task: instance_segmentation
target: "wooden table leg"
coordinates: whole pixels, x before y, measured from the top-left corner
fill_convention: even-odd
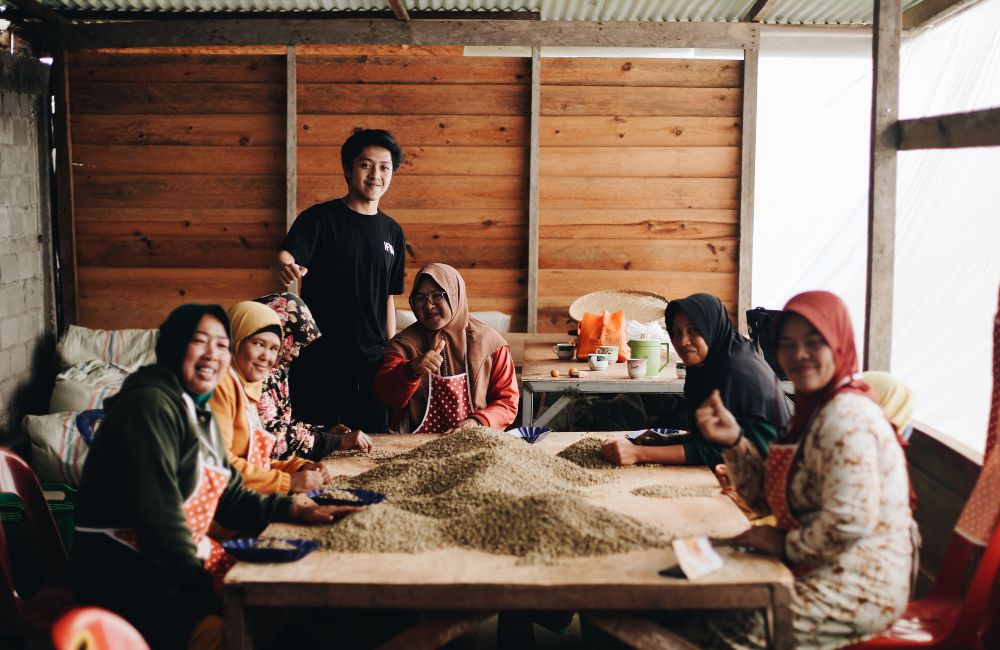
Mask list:
[[[778,650],[791,650],[795,646],[792,604],[792,594],[789,588],[782,586],[774,586],[772,590],[772,603],[771,607],[772,625],[771,646]]]
[[[225,644],[231,650],[253,650],[253,645],[252,633],[245,615],[242,591],[227,587],[223,595]]]
[[[534,408],[534,401],[535,393],[527,386],[523,386],[521,394],[521,426],[533,426]]]

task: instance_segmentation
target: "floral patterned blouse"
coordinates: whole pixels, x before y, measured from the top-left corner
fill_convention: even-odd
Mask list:
[[[800,462],[790,470],[787,495],[789,508],[801,527],[789,532],[785,543],[785,558],[797,573],[793,606],[796,648],[837,648],[855,644],[887,628],[902,614],[908,602],[915,549],[907,467],[903,451],[881,408],[867,397],[845,392],[835,397],[818,412],[801,440]],[[766,648],[763,617],[757,612],[729,612],[697,617],[681,632],[703,648]],[[724,454],[728,475],[739,493],[755,511],[769,513],[763,482],[765,463],[754,446],[744,441]]]

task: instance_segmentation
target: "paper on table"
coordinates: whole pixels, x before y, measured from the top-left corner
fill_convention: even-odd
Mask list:
[[[674,539],[672,544],[678,563],[687,578],[693,580],[709,574],[722,568],[724,561],[713,548],[707,536]]]

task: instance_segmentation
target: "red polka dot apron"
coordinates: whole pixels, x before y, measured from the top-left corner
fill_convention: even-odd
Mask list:
[[[448,376],[429,375],[427,404],[424,417],[420,424],[412,433],[442,433],[450,430],[463,420],[468,418],[472,411],[469,382],[467,372],[458,375]]]
[[[205,454],[199,453],[198,468],[198,480],[195,488],[182,505],[186,523],[191,533],[196,549],[196,556],[203,561],[206,569],[212,575],[214,588],[220,593],[224,576],[235,563],[234,559],[226,553],[219,543],[207,535],[220,499],[225,490],[231,475],[230,469],[217,463],[218,458],[206,458]],[[136,533],[132,529],[116,528],[98,528],[76,527],[80,531],[105,534],[135,551],[142,553]],[[194,403],[188,396],[184,395],[192,419],[197,421],[194,411]],[[219,438],[213,424],[213,438]]]
[[[800,527],[798,522],[791,513],[787,497],[788,484],[791,470],[795,463],[799,444],[786,444],[772,443],[768,449],[768,456],[765,468],[764,483],[766,499],[772,513],[776,518],[778,526],[784,530],[789,531],[794,530]]]
[[[261,422],[256,403],[247,396],[245,410],[245,417],[247,428],[250,433],[246,459],[248,463],[252,464],[265,470],[270,470],[270,464],[271,454],[277,442],[277,437],[266,431]]]

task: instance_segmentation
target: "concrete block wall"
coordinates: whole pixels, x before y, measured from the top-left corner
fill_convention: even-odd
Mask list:
[[[29,412],[43,412],[48,398],[48,383],[51,379],[52,340],[55,328],[51,259],[51,219],[48,206],[48,179],[42,177],[41,150],[39,140],[39,97],[46,85],[47,68],[35,59],[0,54],[0,444],[8,445],[18,441],[21,416]]]

